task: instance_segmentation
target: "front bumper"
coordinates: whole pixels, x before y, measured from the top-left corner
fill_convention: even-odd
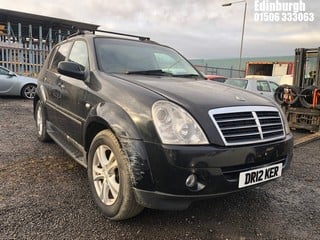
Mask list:
[[[161,145],[145,142],[153,184],[152,189],[143,188],[144,183],[135,188],[136,199],[143,206],[150,208],[171,210],[186,209],[193,201],[240,191],[238,187],[240,172],[246,171],[279,163],[282,163],[284,171],[289,168],[293,155],[293,143],[292,134],[286,136],[286,139],[257,145],[253,145],[233,147],[197,146],[175,146]],[[192,174],[196,176],[197,181],[204,186],[201,190],[186,186],[186,179]],[[146,185],[150,186],[150,183]]]

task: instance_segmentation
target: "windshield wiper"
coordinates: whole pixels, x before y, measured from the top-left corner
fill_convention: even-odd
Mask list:
[[[132,71],[128,71],[127,74],[134,74],[149,75],[166,76],[172,76],[172,74],[168,72],[166,72],[160,69],[155,69],[153,70],[146,70]]]
[[[176,74],[172,76],[177,77],[186,77],[186,78],[190,77],[194,78],[195,77],[199,77],[199,74]]]

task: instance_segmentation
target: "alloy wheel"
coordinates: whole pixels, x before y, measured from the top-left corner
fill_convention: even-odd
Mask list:
[[[106,145],[100,145],[96,150],[94,155],[93,162],[93,172],[92,170],[94,184],[97,194],[102,202],[107,205],[111,205],[115,203],[119,194],[120,185],[118,164],[115,156],[111,149]]]

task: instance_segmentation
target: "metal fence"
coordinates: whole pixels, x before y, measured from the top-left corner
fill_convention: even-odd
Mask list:
[[[9,69],[19,74],[23,75],[32,76],[36,77],[40,70],[45,60],[45,59],[49,52],[49,47],[44,45],[42,46],[38,44],[28,44],[8,43],[0,42],[0,65]]]
[[[203,73],[207,75],[219,75],[224,76],[229,78],[234,77],[244,77],[245,75],[245,71],[243,70],[236,69],[230,68],[226,68],[214,67],[206,65],[195,65],[196,68]]]

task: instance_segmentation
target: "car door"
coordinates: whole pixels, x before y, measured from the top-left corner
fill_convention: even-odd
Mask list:
[[[80,144],[82,143],[82,126],[85,121],[87,112],[85,99],[87,90],[87,85],[85,81],[67,76],[61,75],[58,80],[58,84],[61,88],[61,105],[63,110],[65,114],[65,118],[63,118],[62,126],[62,130],[70,137],[75,140]],[[67,61],[78,63],[81,67],[81,71],[88,71],[89,67],[88,53],[87,46],[86,42],[82,40],[76,40],[73,44]]]
[[[61,106],[62,102],[62,87],[59,81],[61,75],[58,71],[58,66],[59,62],[66,60],[67,55],[69,52],[73,42],[68,42],[57,46],[53,51],[52,58],[49,64],[50,65],[46,71],[44,76],[43,83],[45,87],[39,89],[45,89],[44,96],[45,94],[46,100],[47,114],[47,118],[53,125],[59,129],[62,129],[63,125],[62,124],[64,120],[65,116]]]
[[[0,67],[0,94],[10,94],[11,91],[17,83],[17,78],[15,74],[11,73],[10,72],[9,70],[2,67]]]

